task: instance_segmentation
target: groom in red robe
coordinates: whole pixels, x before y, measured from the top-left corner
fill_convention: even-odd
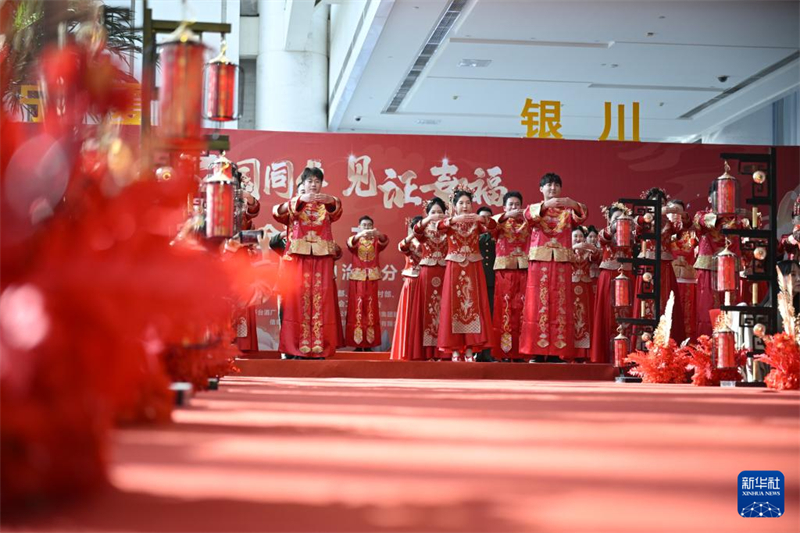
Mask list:
[[[525,218],[528,222],[531,234],[528,256],[529,262],[519,353],[535,356],[545,356],[547,361],[554,362],[575,360],[577,354],[574,344],[574,323],[571,301],[572,262],[574,257],[571,240],[571,232],[587,218],[586,206],[562,195],[562,180],[557,174],[547,173],[540,179],[540,190],[543,195],[543,201],[529,206],[525,211]]]

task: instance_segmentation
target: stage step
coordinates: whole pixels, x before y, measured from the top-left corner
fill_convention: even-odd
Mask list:
[[[394,378],[407,379],[480,379],[503,380],[613,381],[618,372],[610,365],[596,364],[501,363],[406,362],[400,361],[316,360],[285,360],[242,358],[235,361],[241,372],[240,376],[318,378],[355,378],[378,379]]]
[[[360,361],[367,360],[390,360],[390,352],[386,351],[372,352],[337,351],[329,360],[356,360]],[[243,359],[280,359],[280,353],[276,351],[261,351],[257,352],[244,352]]]

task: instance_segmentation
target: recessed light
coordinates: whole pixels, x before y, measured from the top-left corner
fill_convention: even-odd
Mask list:
[[[459,67],[487,67],[493,60],[481,59],[462,59],[459,63]]]

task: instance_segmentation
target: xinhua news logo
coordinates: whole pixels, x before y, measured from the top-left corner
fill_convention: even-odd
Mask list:
[[[781,517],[784,513],[784,496],[785,490],[784,475],[779,471],[742,471],[738,477],[738,512],[741,517],[749,517],[760,518]]]

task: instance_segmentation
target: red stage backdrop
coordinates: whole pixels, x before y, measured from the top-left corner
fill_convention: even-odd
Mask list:
[[[351,267],[351,255],[344,245],[347,237],[352,234],[360,216],[369,215],[392,242],[382,255],[383,277],[380,288],[383,347],[389,347],[400,288],[403,259],[395,246],[406,233],[406,219],[423,212],[424,201],[436,194],[446,199],[457,182],[465,182],[476,188],[476,206],[487,205],[499,213],[504,193],[512,189],[522,192],[525,205],[542,200],[537,182],[545,172],[554,172],[562,176],[564,194],[589,205],[589,224],[602,225],[600,207],[623,197],[637,196],[651,186],[663,186],[672,197],[686,201],[690,213],[706,206],[709,183],[723,172],[722,152],[764,152],[766,147],[688,144],[643,143],[435,136],[237,131],[229,130],[231,149],[228,155],[252,182],[263,209],[255,224],[271,233],[282,229],[271,217],[271,207],[290,198],[296,190],[296,181],[306,166],[319,166],[326,176],[325,192],[342,198],[344,213],[333,232],[345,252],[336,270],[343,321],[346,310],[347,277]],[[778,150],[778,183],[782,226],[788,226],[791,203],[800,190],[798,183],[800,147],[785,147]],[[258,310],[259,344],[262,350],[276,350],[279,325],[273,301]],[[738,174],[736,164],[730,164],[742,184],[742,197],[750,191],[751,176]],[[265,250],[264,260],[277,262],[277,257]]]

